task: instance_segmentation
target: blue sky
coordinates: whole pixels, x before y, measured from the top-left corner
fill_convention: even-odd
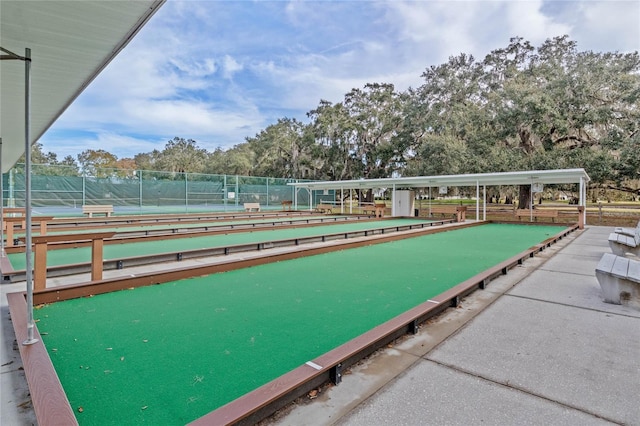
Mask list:
[[[460,53],[469,53],[480,59],[492,50],[506,46],[512,36],[520,36],[538,46],[546,39],[565,34],[577,41],[579,50],[632,52],[640,50],[640,3],[636,0],[612,1],[412,1],[330,1],[168,0],[139,34],[85,91],[40,140],[45,151],[55,152],[60,160],[67,155],[75,156],[86,149],[104,149],[122,158],[164,147],[175,136],[196,140],[199,146],[210,151],[231,148],[285,116],[306,122],[306,113],[318,106],[320,99],[339,103],[348,91],[368,83],[393,83],[398,90],[421,86],[421,73],[431,65],[437,65]]]

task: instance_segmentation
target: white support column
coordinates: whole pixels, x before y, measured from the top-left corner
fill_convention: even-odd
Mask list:
[[[352,201],[353,197],[353,190],[354,189],[350,188],[349,193],[350,196],[349,201],[350,206],[349,210],[349,214],[352,214],[353,212],[353,205]]]
[[[581,197],[580,202],[583,207],[584,207],[582,214],[583,214],[583,222],[585,226],[586,224],[586,216],[587,218],[586,211],[586,187],[584,177],[580,177],[580,189]]]
[[[32,229],[31,225],[32,221],[31,208],[31,161],[30,128],[31,98],[30,90],[31,82],[31,48],[25,48],[25,56],[24,60],[25,64],[25,221],[26,225],[25,236],[25,250],[26,262],[25,266],[26,278],[27,300],[27,339],[21,344],[26,345],[31,345],[39,341],[34,336],[35,323],[33,313],[33,279],[32,256]]]
[[[296,186],[292,186],[293,190],[293,195],[292,199],[293,203],[293,209],[296,210],[297,210],[297,204],[298,206],[297,199],[298,187]]]
[[[395,184],[393,184],[392,189],[392,217],[396,217],[396,188]]]
[[[341,214],[344,214],[344,191],[343,187],[340,188],[341,196],[340,194],[341,208]]]
[[[486,221],[486,202],[487,198],[486,189],[486,185],[487,184],[483,185],[483,221]]]
[[[476,221],[480,221],[479,214],[479,181],[476,181]]]
[[[533,208],[533,180],[530,186],[530,202],[529,206],[530,214],[530,222],[533,222],[533,212],[532,214]]]

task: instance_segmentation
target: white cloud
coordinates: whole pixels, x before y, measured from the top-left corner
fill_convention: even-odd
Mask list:
[[[225,55],[222,61],[223,65],[223,76],[227,79],[231,79],[236,72],[241,71],[244,67],[232,57],[229,55]]]
[[[557,22],[552,18],[542,13],[543,2],[541,0],[535,1],[527,0],[529,1],[515,1],[506,3],[506,20],[505,24],[511,34],[519,36],[532,43],[532,45],[537,46],[543,43],[547,39],[571,33],[571,26],[563,23]]]
[[[195,139],[201,146],[213,150],[219,145],[226,147],[239,143],[285,115],[305,121],[305,113],[317,107],[320,98],[339,103],[351,89],[375,82],[393,83],[399,91],[418,86],[425,68],[445,62],[451,56],[469,52],[480,60],[493,49],[505,47],[511,37],[520,36],[538,46],[546,39],[567,33],[577,42],[580,50],[638,50],[640,42],[640,1],[426,1],[318,2],[298,0],[283,2],[170,1],[166,3],[141,32],[72,106],[54,127],[60,129],[80,129],[97,135],[66,144],[79,152],[92,146],[111,147],[116,155],[134,148],[142,152],[163,148],[165,142],[175,136]],[[64,141],[56,140],[55,147],[63,146]]]
[[[584,2],[576,7],[575,15],[581,22],[581,26],[576,26],[575,33],[580,39],[585,41],[584,45],[578,45],[582,49],[587,49],[597,51],[612,51],[630,52],[640,50],[640,1],[608,1],[606,2]]]

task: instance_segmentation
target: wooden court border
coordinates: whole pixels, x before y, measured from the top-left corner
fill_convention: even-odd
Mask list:
[[[358,230],[303,237],[299,237],[268,241],[238,244],[208,248],[178,251],[105,260],[102,260],[103,270],[118,270],[138,266],[217,256],[224,256],[236,253],[258,251],[268,249],[345,239],[418,229],[453,223],[453,219],[434,220],[404,225],[384,226],[384,221],[393,219],[377,219],[356,215],[356,219],[345,217],[306,219],[307,223],[303,223],[287,225],[276,222],[272,227],[270,221],[266,228],[262,226],[257,227],[234,225],[227,229],[204,232],[169,234],[158,236],[132,238],[131,241],[110,238],[104,240],[104,245],[120,244],[164,240],[175,238],[187,238],[209,236],[215,236],[220,234],[243,233],[255,230],[293,229],[323,226],[329,224],[357,222],[375,222],[380,223],[380,227],[364,230]],[[46,276],[50,278],[91,272],[93,268],[93,262],[78,263],[47,267]],[[17,270],[7,267],[2,270],[2,282],[15,282],[24,281],[26,274],[26,270]],[[91,246],[92,240],[80,240],[48,245],[47,249],[65,249]],[[69,237],[74,238],[70,235],[56,235],[56,238]]]
[[[340,383],[342,371],[386,344],[407,333],[416,333],[419,326],[429,318],[451,307],[457,306],[461,298],[479,289],[484,289],[491,279],[507,274],[508,270],[524,262],[579,228],[576,223],[538,244],[464,281],[450,289],[322,355],[190,423],[195,426],[216,425],[249,425],[265,418],[315,387],[328,382]],[[293,252],[194,268],[182,268],[156,274],[148,273],[122,279],[112,279],[96,281],[85,284],[60,287],[36,292],[33,296],[35,305],[148,285],[156,284],[268,263],[397,240],[409,237],[405,234],[388,236],[378,234],[369,240],[349,241],[329,247],[308,248]],[[40,341],[32,345],[18,345],[37,420],[40,425],[78,425],[77,421],[36,326],[34,330],[34,337]],[[26,341],[27,315],[26,297],[24,292],[6,294],[17,342]],[[486,224],[492,222],[472,222],[458,225],[454,227],[425,229],[412,233],[410,237],[425,235]]]

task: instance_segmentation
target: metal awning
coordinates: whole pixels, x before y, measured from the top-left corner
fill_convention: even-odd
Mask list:
[[[352,189],[407,188],[423,188],[445,186],[459,187],[466,186],[474,186],[525,185],[537,183],[548,184],[573,184],[588,183],[590,179],[585,170],[579,169],[544,170],[473,174],[430,176],[373,179],[290,183],[288,184],[297,187],[312,190]]]
[[[0,46],[6,51],[0,52],[4,59],[10,56],[7,51],[23,57],[27,48],[31,49],[31,120],[30,143],[35,143],[73,101],[106,66],[127,44],[166,0],[104,1],[66,1],[51,0],[47,1],[0,1]],[[2,143],[2,170],[9,170],[24,152],[25,144],[25,68],[23,60],[0,60],[0,136]]]

